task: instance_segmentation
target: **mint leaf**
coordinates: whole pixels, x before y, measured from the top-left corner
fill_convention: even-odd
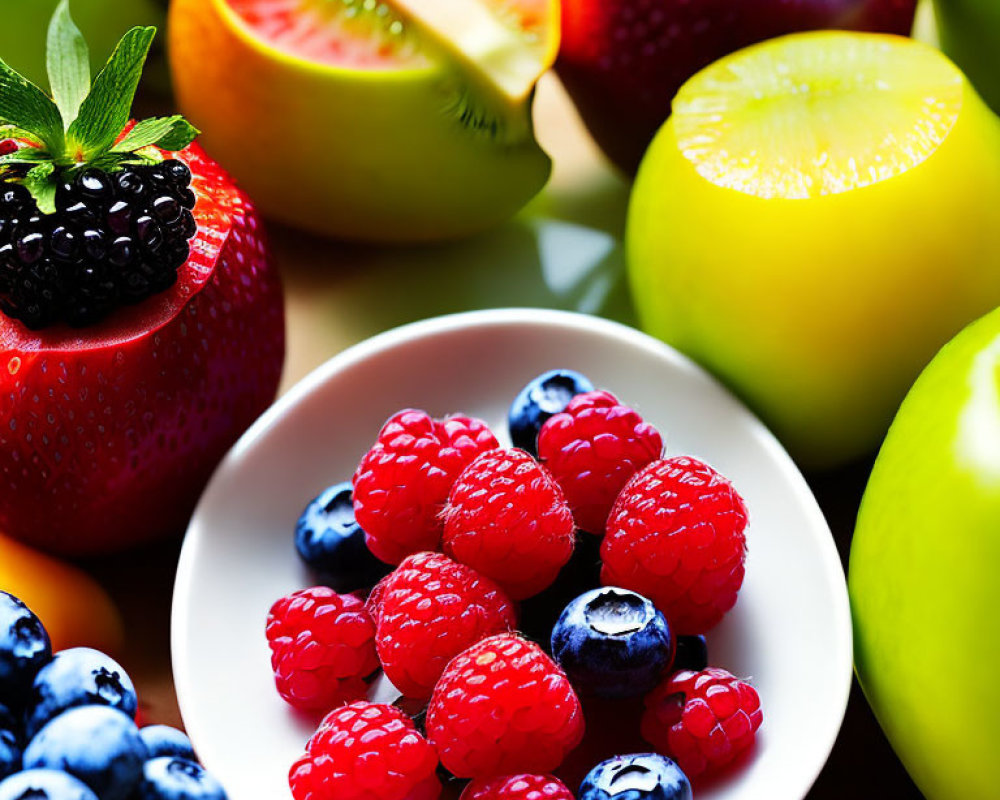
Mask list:
[[[59,110],[53,101],[37,86],[19,74],[0,58],[0,123],[10,125],[29,132],[43,142],[52,153],[63,153],[65,143],[63,122]]]
[[[55,175],[55,166],[50,161],[33,167],[27,174],[23,182],[25,186],[34,198],[40,211],[45,214],[51,214],[55,212],[56,208],[55,198],[57,186]]]
[[[110,59],[95,79],[89,95],[83,100],[77,117],[69,127],[68,134],[72,146],[80,148],[83,159],[89,160],[110,148],[129,120],[132,103],[141,75],[143,66],[156,30],[152,27],[136,27],[127,32],[118,44]]]
[[[90,90],[90,73],[89,52],[86,42],[70,15],[69,0],[62,0],[53,16],[48,30],[47,45],[47,68],[50,85],[55,102],[59,109],[66,129],[76,118],[80,107]]]
[[[141,121],[120,141],[110,151],[117,153],[131,152],[155,144],[167,150],[181,150],[190,144],[199,132],[178,114],[168,118],[153,118]]]

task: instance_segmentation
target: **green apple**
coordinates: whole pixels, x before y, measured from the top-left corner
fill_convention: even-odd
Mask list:
[[[918,379],[901,406],[875,463],[860,511],[850,557],[849,584],[854,619],[857,675],[878,719],[908,771],[929,800],[994,800],[1000,793],[994,760],[1000,737],[1000,621],[1000,414],[1000,309],[973,323],[942,349]]]
[[[935,0],[935,10],[941,47],[964,70],[985,100],[996,110],[1000,111],[1000,20],[1000,0]]]
[[[0,25],[0,57],[20,73],[42,86],[48,86],[45,64],[45,44],[48,25],[59,0],[9,0],[3,4],[2,21]],[[94,72],[103,66],[122,34],[135,25],[162,25],[167,3],[162,0],[71,0],[71,12],[89,45]]]

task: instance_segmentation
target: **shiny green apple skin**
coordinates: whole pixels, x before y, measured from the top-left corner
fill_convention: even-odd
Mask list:
[[[45,65],[45,44],[48,24],[59,0],[7,0],[3,5],[0,27],[0,58],[33,81],[43,86],[48,86]],[[162,25],[165,15],[166,3],[161,0],[71,0],[71,12],[88,43],[94,72],[104,65],[121,35],[135,25]]]
[[[981,95],[995,111],[1000,112],[1000,0],[935,0],[934,4],[941,47],[966,73]]]
[[[928,800],[995,800],[1000,794],[995,762],[1000,736],[1000,372],[1000,313],[998,309],[968,327],[940,351],[916,382],[900,408],[877,459],[862,503],[850,556],[849,585],[855,629],[856,671],[865,693],[896,752]]]

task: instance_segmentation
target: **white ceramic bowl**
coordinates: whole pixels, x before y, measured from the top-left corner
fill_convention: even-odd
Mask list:
[[[281,800],[288,797],[287,772],[312,732],[314,721],[292,711],[275,693],[263,627],[268,610],[275,599],[310,583],[293,549],[293,526],[306,503],[328,485],[348,478],[389,414],[403,407],[421,407],[436,416],[459,411],[484,418],[506,443],[506,410],[517,391],[536,374],[556,366],[577,369],[636,409],[664,433],[668,454],[696,454],[730,478],[745,498],[751,513],[746,579],[736,607],[709,637],[711,663],[751,679],[761,695],[765,719],[752,759],[732,776],[698,793],[699,800],[798,800],[806,795],[828,756],[844,716],[851,679],[852,649],[849,606],[840,562],[828,527],[804,479],[776,440],[744,407],[699,368],[667,346],[628,327],[587,316],[530,308],[468,313],[425,321],[381,334],[338,355],[293,388],[246,433],[217,470],[189,527],[178,570],[172,620],[173,668],[183,719],[202,760],[227,788],[231,800]]]

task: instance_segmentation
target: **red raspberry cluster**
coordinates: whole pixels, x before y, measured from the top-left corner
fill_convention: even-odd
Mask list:
[[[537,459],[523,450],[502,448],[484,421],[460,415],[438,420],[411,408],[390,416],[353,475],[354,514],[371,554],[397,567],[368,592],[367,600],[318,587],[276,601],[267,628],[278,690],[291,705],[328,714],[289,774],[294,800],[432,800],[440,796],[439,765],[457,777],[471,779],[462,799],[572,800],[573,794],[552,775],[585,737],[584,709],[569,678],[541,647],[517,634],[517,602],[551,590],[572,557],[577,535],[601,536],[602,583],[642,593],[663,613],[676,634],[700,634],[714,626],[734,604],[745,572],[747,509],[732,484],[706,464],[691,457],[663,458],[661,433],[607,391],[580,392],[540,426]],[[694,776],[724,766],[750,745],[762,717],[755,690],[720,669],[675,672],[646,697],[641,729],[645,740]],[[399,708],[363,701],[377,668],[411,702],[427,702],[424,734]]]

